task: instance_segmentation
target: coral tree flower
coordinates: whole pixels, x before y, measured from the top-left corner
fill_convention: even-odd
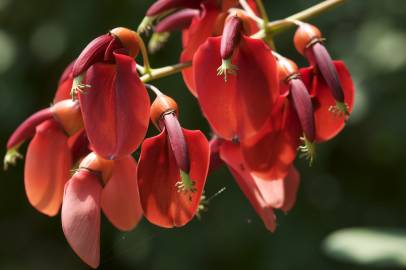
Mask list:
[[[109,221],[118,229],[124,231],[132,230],[138,223],[142,216],[142,210],[140,205],[138,188],[137,183],[137,163],[130,155],[119,160],[107,160],[100,157],[94,153],[90,153],[81,163],[77,171],[66,184],[64,191],[61,215],[63,231],[68,242],[74,251],[85,263],[94,268],[98,267],[100,259],[100,212],[101,208]]]
[[[348,117],[352,110],[354,102],[354,86],[350,75],[344,63],[340,61],[333,61],[330,56],[323,43],[323,39],[320,30],[314,26],[306,23],[299,22],[299,26],[294,37],[294,43],[297,50],[307,58],[311,65],[309,68],[305,68],[300,71],[303,79],[314,97],[313,101],[315,109],[315,117],[316,139],[319,141],[325,141],[330,139],[337,135],[343,128]]]
[[[194,78],[199,102],[203,112],[215,133],[228,140],[235,139],[244,140],[254,135],[268,122],[279,96],[278,77],[275,60],[266,44],[261,40],[249,38],[242,33],[244,30],[243,23],[239,17],[233,15],[225,25],[224,32],[221,37],[209,38],[198,50],[194,56],[193,62]],[[219,76],[215,73],[221,63],[218,74],[224,76]]]
[[[147,92],[136,71],[136,64],[133,58],[138,52],[138,35],[134,32],[125,28],[115,28],[108,34],[99,37],[92,41],[83,51],[76,61],[73,67],[73,75],[74,79],[73,90],[79,98],[84,124],[88,138],[95,152],[102,157],[109,159],[116,159],[130,154],[136,150],[144,138],[148,127],[150,102]]]
[[[53,102],[56,103],[63,100],[71,98],[71,92],[73,81],[73,67],[76,61],[72,61],[65,69],[61,76],[59,80],[57,89],[54,98]]]
[[[225,162],[237,183],[240,188],[262,220],[266,228],[271,231],[274,232],[276,228],[276,217],[274,213],[274,209],[280,209],[285,212],[288,212],[293,206],[296,200],[296,195],[298,190],[300,179],[298,171],[292,166],[291,166],[287,175],[283,178],[262,178],[253,174],[245,164],[241,152],[240,146],[231,142],[223,141],[219,149],[220,158]]]
[[[162,131],[159,135],[146,139],[142,145],[138,171],[138,181],[142,207],[144,211],[144,216],[152,223],[159,226],[169,228],[182,226],[189,222],[196,214],[202,194],[208,171],[210,154],[208,141],[200,131],[194,131],[181,128],[177,118],[177,105],[172,99],[159,93],[151,108],[151,120]]]
[[[70,175],[70,170],[73,163],[72,151],[68,142],[69,136],[75,133],[81,129],[83,125],[78,102],[68,100],[64,100],[57,103],[51,107],[40,111],[31,116],[19,126],[11,136],[7,144],[8,151],[5,157],[4,162],[5,170],[9,164],[15,164],[16,158],[21,157],[17,152],[20,145],[26,140],[33,137],[28,147],[26,158],[24,174],[24,179],[26,194],[29,201],[32,206],[42,213],[50,216],[54,216],[58,213],[62,199],[63,187]]]
[[[181,62],[193,61],[193,56],[201,45],[210,37],[220,36],[223,31],[224,24],[227,17],[229,8],[238,7],[239,5],[238,1],[233,0],[229,1],[206,1],[200,6],[201,11],[199,15],[194,17],[189,27],[182,32],[183,50],[181,56]],[[187,68],[181,71],[185,84],[193,95],[197,96],[196,88],[194,78],[193,68]],[[247,35],[251,35],[258,29],[254,21],[246,17],[242,14],[238,13],[239,17],[244,17],[244,27]],[[248,2],[252,9],[256,11],[256,7],[254,1],[250,0]]]

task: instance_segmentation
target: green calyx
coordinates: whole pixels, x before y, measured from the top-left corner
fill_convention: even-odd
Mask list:
[[[336,116],[339,117],[344,117],[345,121],[347,121],[349,117],[350,113],[349,112],[349,107],[346,103],[342,102],[336,101],[336,105],[334,106],[330,106],[328,110]]]
[[[301,152],[300,156],[301,158],[304,157],[309,162],[309,166],[312,166],[316,157],[316,144],[314,141],[312,142],[308,140],[305,136],[304,136],[299,139],[302,141],[302,145],[298,147]]]
[[[177,189],[177,191],[188,195],[190,202],[192,199],[192,194],[196,192],[197,190],[195,186],[196,185],[195,181],[191,179],[189,174],[181,170],[180,171],[180,181],[178,181],[175,185],[175,186]]]
[[[170,37],[170,33],[168,32],[164,32],[160,33],[154,32],[151,37],[148,44],[148,51],[153,54],[160,50],[162,48],[169,38]]]
[[[227,78],[228,74],[235,75],[236,75],[238,68],[237,66],[232,64],[231,62],[231,58],[229,59],[222,59],[222,63],[220,67],[217,70],[217,75],[219,76],[224,75],[224,81],[227,82]]]
[[[77,99],[77,95],[78,93],[83,94],[85,94],[87,88],[91,88],[91,85],[85,84],[83,82],[84,76],[84,72],[73,79],[73,81],[71,91],[70,93],[72,100],[76,100]]]
[[[11,165],[16,165],[16,163],[18,159],[22,159],[23,157],[18,151],[19,146],[16,146],[16,147],[9,149],[8,150],[4,158],[3,162],[4,170],[7,170],[10,164]]]

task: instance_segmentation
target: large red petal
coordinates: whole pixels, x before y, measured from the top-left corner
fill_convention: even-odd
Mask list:
[[[313,77],[311,88],[312,87],[315,94],[314,101],[313,99],[314,110],[316,137],[316,141],[320,142],[329,140],[336,136],[345,126],[345,117],[341,117],[329,111],[329,108],[336,105],[336,102],[327,85],[321,76],[317,75]],[[352,112],[354,101],[354,86],[350,75],[344,63],[340,61],[334,61],[338,76],[344,92],[344,98],[345,102],[349,107],[349,112]],[[303,76],[308,76],[309,71],[305,71]]]
[[[172,152],[170,149],[165,131],[157,136],[145,140],[142,147],[138,170],[138,179],[141,201],[145,216],[150,222],[159,226],[170,228],[183,226],[191,220],[196,213],[200,200],[207,175],[209,160],[209,146],[207,140],[200,131],[191,131],[183,130],[188,147],[190,162],[190,177],[195,183],[196,192],[185,194],[177,190],[176,183],[180,181],[180,172]]]
[[[220,156],[223,161],[227,164],[237,183],[257,213],[263,221],[266,228],[273,232],[276,228],[276,217],[273,210],[273,205],[277,203],[280,199],[272,197],[267,200],[265,198],[268,190],[258,186],[259,182],[267,186],[271,181],[262,181],[258,178],[255,178],[251,175],[249,170],[244,165],[241,153],[238,145],[233,144],[229,142],[225,142],[221,145]],[[269,184],[273,186],[273,183]]]
[[[262,40],[254,39],[243,36],[239,48],[239,52],[235,58],[235,63],[238,68],[236,78],[236,94],[238,125],[238,131],[241,140],[248,137],[252,136],[266,124],[271,114],[273,107],[279,96],[278,79],[278,74],[276,68],[276,62],[270,50]]]
[[[283,181],[284,181],[284,184],[285,198],[284,202],[280,208],[285,212],[287,212],[292,209],[296,201],[296,196],[299,188],[300,180],[300,175],[297,169],[293,166],[290,169],[288,174]]]
[[[184,50],[182,52],[180,60],[183,62],[192,61],[194,54],[198,50],[199,46],[205,42],[207,38],[213,35],[214,27],[215,29],[216,19],[219,14],[219,10],[211,6],[206,6],[203,10],[201,16],[195,17],[192,22],[190,26],[187,30],[182,32],[183,46]],[[194,79],[193,68],[191,67],[182,70],[182,75],[185,83],[188,88],[194,96],[197,96]]]
[[[258,132],[258,134],[246,140],[241,141],[241,150],[245,163],[254,175],[266,179],[283,179],[287,174],[291,165],[296,158],[297,150],[300,143],[301,128],[295,112],[292,105],[286,100],[286,102],[280,114],[275,114],[271,121],[269,122],[267,127]]]
[[[72,164],[72,160],[71,155],[67,141],[68,139],[56,122],[52,120],[48,120],[37,127],[36,134],[30,144],[27,151],[24,174],[25,186],[26,193],[29,201],[37,210],[46,215],[53,216],[58,213],[62,201],[63,193],[63,188],[70,175],[70,171]]]
[[[98,178],[93,174],[87,171],[83,170],[74,174],[70,180],[66,184],[64,193],[61,218],[63,231],[68,242],[76,254],[87,264],[94,268],[98,267],[100,259],[100,200],[102,188]]]
[[[123,231],[128,231],[134,228],[138,223],[142,216],[142,212],[137,182],[137,162],[130,156],[115,161],[112,176],[102,191],[101,206],[104,213],[114,226]]]
[[[209,38],[199,49],[196,53],[193,60],[194,66],[194,73],[197,93],[199,102],[202,110],[213,130],[217,134],[221,137],[227,139],[231,139],[237,135],[236,97],[236,76],[229,75],[226,83],[223,76],[217,76],[216,70],[220,66],[222,61],[220,55],[220,37],[215,38]]]
[[[88,71],[86,75],[86,83],[92,86],[83,94],[79,94],[79,98],[85,127],[89,139],[96,153],[103,157],[110,159],[126,156],[135,151],[145,136],[147,130],[149,119],[149,110],[150,102],[145,88],[138,77],[134,60],[128,56],[120,54],[115,54],[117,65],[103,64],[95,64]]]

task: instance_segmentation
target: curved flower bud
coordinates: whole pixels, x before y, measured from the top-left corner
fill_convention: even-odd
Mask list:
[[[79,97],[85,128],[90,142],[97,154],[108,159],[116,159],[130,154],[135,151],[145,136],[148,127],[149,117],[149,98],[145,88],[138,76],[134,60],[129,56],[117,53],[114,53],[116,64],[96,64],[91,67],[86,74],[85,83],[93,86],[85,93],[80,93]]]
[[[314,145],[315,137],[314,112],[310,95],[306,87],[300,78],[298,68],[296,64],[290,60],[285,58],[279,57],[278,64],[279,75],[282,82],[288,86],[292,105],[296,112],[304,135],[302,139],[304,143],[300,148],[310,162],[310,166],[313,163],[315,155],[315,143]]]
[[[24,178],[26,194],[29,201],[32,206],[42,213],[51,216],[55,216],[58,212],[61,204],[63,191],[63,187],[69,178],[72,164],[72,159],[66,136],[58,124],[55,120],[48,120],[36,127],[36,133],[33,139],[30,143],[27,150],[24,174]]]
[[[150,6],[146,13],[147,17],[155,16],[160,14],[171,9],[178,8],[198,8],[203,0],[159,0],[154,3],[154,4]]]
[[[75,164],[84,157],[88,155],[90,152],[90,147],[87,135],[84,129],[82,129],[82,130],[78,132],[71,137],[70,137],[68,142],[69,144],[70,150],[72,154],[72,158],[73,164]]]
[[[272,232],[274,232],[276,228],[276,217],[273,210],[275,208],[281,209],[286,212],[290,210],[294,204],[299,183],[299,175],[296,169],[292,166],[285,178],[276,179],[262,178],[253,175],[245,165],[238,145],[233,144],[230,142],[226,142],[221,146],[220,154],[221,158],[227,165],[230,171],[233,175],[238,185],[264,223],[265,227]]]
[[[194,76],[199,103],[214,132],[224,139],[230,140],[236,138],[243,140],[254,135],[265,125],[271,114],[275,103],[279,96],[277,73],[275,60],[270,51],[263,41],[242,36],[240,44],[231,61],[238,66],[239,71],[235,76],[231,76],[227,82],[216,75],[215,71],[221,61],[220,48],[221,37],[209,38],[206,43],[202,45],[196,53],[193,60]]]

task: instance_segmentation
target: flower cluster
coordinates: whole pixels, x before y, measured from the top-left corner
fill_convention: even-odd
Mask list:
[[[325,40],[317,27],[292,18],[282,23],[298,26],[293,41],[295,48],[309,61],[309,67],[300,68],[292,61],[276,52],[262,3],[242,0],[158,0],[148,10],[137,32],[122,27],[116,28],[90,42],[76,59],[63,72],[51,107],[36,112],[21,124],[10,137],[4,162],[5,168],[23,156],[17,152],[23,142],[33,137],[27,149],[24,178],[26,193],[30,204],[43,214],[55,217],[61,208],[62,228],[68,242],[77,255],[91,267],[98,267],[100,259],[100,221],[101,211],[116,228],[125,231],[132,230],[143,216],[157,226],[168,228],[184,226],[205,207],[204,187],[208,173],[225,164],[268,230],[275,231],[276,225],[275,208],[287,212],[293,207],[300,180],[299,173],[293,164],[298,154],[306,156],[310,163],[314,162],[317,144],[330,140],[342,130],[353,108],[354,90],[351,78],[344,62],[332,60],[325,46]],[[179,110],[175,100],[145,82],[180,71],[187,87],[195,97],[213,132],[209,143],[202,131],[183,129],[178,121]],[[147,48],[153,53],[163,47],[171,32],[182,30],[182,52],[178,66],[156,69],[150,67],[147,50],[140,35],[153,31]],[[150,120],[160,133],[156,136],[145,139]],[[134,58],[141,52],[144,62],[143,66],[136,63]],[[148,89],[156,96],[151,105]],[[134,153],[140,146],[141,151],[137,159]]]

